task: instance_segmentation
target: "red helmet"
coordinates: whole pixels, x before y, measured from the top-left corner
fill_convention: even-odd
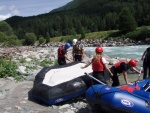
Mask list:
[[[137,60],[131,59],[129,62],[130,65],[134,67],[136,67],[137,64],[136,61]]]
[[[103,51],[103,50],[99,45],[97,48],[96,46],[95,52],[100,53],[104,52]]]

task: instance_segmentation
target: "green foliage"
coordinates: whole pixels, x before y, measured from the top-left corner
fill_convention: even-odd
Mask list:
[[[128,7],[124,7],[121,12],[119,16],[119,30],[123,33],[127,33],[135,30],[136,28],[136,22]]]
[[[135,31],[127,33],[127,34],[124,36],[128,38],[128,37],[133,39],[136,40],[140,40],[145,41],[147,40],[145,39],[150,37],[150,29],[149,29],[145,27],[141,27],[141,28]],[[147,43],[148,43],[148,42],[147,41]]]
[[[37,38],[34,33],[26,33],[25,36],[25,44],[29,45],[33,45],[35,42]]]
[[[7,36],[2,32],[0,32],[0,41],[1,43],[6,41],[7,40]]]
[[[9,60],[0,58],[0,78],[12,77],[17,78],[18,76],[16,69],[17,69],[17,65],[14,64],[11,60],[10,58]]]
[[[9,35],[11,36],[7,36],[7,40],[5,41],[4,45],[6,45],[10,47],[15,46],[21,46],[22,44],[20,40],[19,41],[16,35]]]
[[[58,66],[59,64],[58,63],[58,59],[54,61],[54,66]]]
[[[71,35],[81,34],[81,28],[83,27],[86,34],[88,33],[101,31],[114,30],[118,30],[118,28],[124,32],[128,32],[134,30],[137,22],[137,26],[146,26],[150,25],[150,2],[147,0],[131,0],[133,1],[125,0],[93,0],[95,1],[89,0],[73,0],[72,2],[68,4],[71,10],[64,10],[65,8],[61,10],[58,12],[52,12],[45,14],[40,15],[27,18],[15,16],[6,20],[13,28],[15,33],[19,39],[25,39],[24,35],[29,32],[30,32],[34,33],[37,37],[40,35],[44,37],[46,40],[47,36],[48,32],[51,38],[56,37]],[[127,7],[130,9],[126,12],[121,14],[122,16],[120,17],[126,17],[122,20],[123,22],[124,23],[119,23],[119,15],[122,10],[123,7]],[[77,8],[72,8],[75,6]],[[46,43],[48,42],[47,40]]]
[[[25,58],[18,58],[17,61],[18,59],[19,63],[26,63],[26,62]]]
[[[44,67],[47,66],[51,65],[52,63],[52,61],[50,60],[44,59],[44,60],[40,62],[40,66]]]
[[[40,37],[39,40],[39,44],[43,44],[45,41],[46,40],[42,37]]]
[[[2,32],[6,35],[10,35],[13,34],[13,30],[10,26],[9,24],[4,21],[0,21],[0,32]]]
[[[50,41],[50,36],[48,32],[46,34],[46,43],[49,43]]]

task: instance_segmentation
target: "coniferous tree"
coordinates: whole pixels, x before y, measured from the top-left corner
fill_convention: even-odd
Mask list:
[[[131,13],[128,7],[124,7],[121,11],[119,17],[119,30],[124,33],[129,33],[127,32],[134,31],[136,28],[136,23],[135,19]]]
[[[46,34],[46,43],[49,43],[50,41],[50,36],[48,31]]]

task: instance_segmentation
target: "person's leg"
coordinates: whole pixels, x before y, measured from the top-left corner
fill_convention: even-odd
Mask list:
[[[120,84],[118,76],[115,74],[114,76],[113,74],[112,81],[113,81],[112,86],[114,87],[115,86],[119,86]]]
[[[113,81],[112,86],[114,87],[115,86],[119,86],[120,84],[119,79],[117,75],[117,72],[115,72],[115,69],[113,65],[110,69],[113,74],[112,81]]]
[[[144,58],[143,65],[143,79],[147,78],[147,63],[145,59]]]
[[[79,56],[75,55],[75,61],[78,61],[78,57]]]
[[[58,64],[61,65],[65,65],[66,63],[66,62],[65,58],[58,58]]]
[[[78,55],[78,61],[80,61],[81,63],[82,59],[82,55]]]
[[[103,73],[97,72],[93,72],[93,77],[94,77],[98,80],[99,80],[104,83],[106,83]],[[99,82],[95,80],[93,80],[94,85],[95,84],[99,84]]]
[[[75,55],[75,61],[81,61],[82,58],[81,57],[83,56],[79,55]]]
[[[150,79],[150,60],[148,63],[148,76]]]

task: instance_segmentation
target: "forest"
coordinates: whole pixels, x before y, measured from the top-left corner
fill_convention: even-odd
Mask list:
[[[104,31],[113,30],[119,30],[119,33],[115,36],[121,35],[125,35],[134,31],[139,27],[146,26],[150,26],[150,0],[93,0],[82,0],[82,3],[78,0],[73,0],[72,2],[58,9],[56,9],[48,13],[40,15],[28,17],[22,17],[16,16],[6,19],[5,22],[7,22],[13,30],[14,34],[16,35],[19,40],[22,40],[22,43],[26,45],[30,44],[32,43],[28,43],[28,41],[27,37],[31,35],[37,38],[34,40],[37,40],[44,38],[48,43],[49,39],[47,38],[52,38],[54,37],[71,35],[82,34]],[[146,29],[146,31],[147,35],[144,37],[139,40],[144,40],[145,38],[150,37],[149,30],[150,29]],[[137,36],[133,38],[135,38],[139,39]]]

